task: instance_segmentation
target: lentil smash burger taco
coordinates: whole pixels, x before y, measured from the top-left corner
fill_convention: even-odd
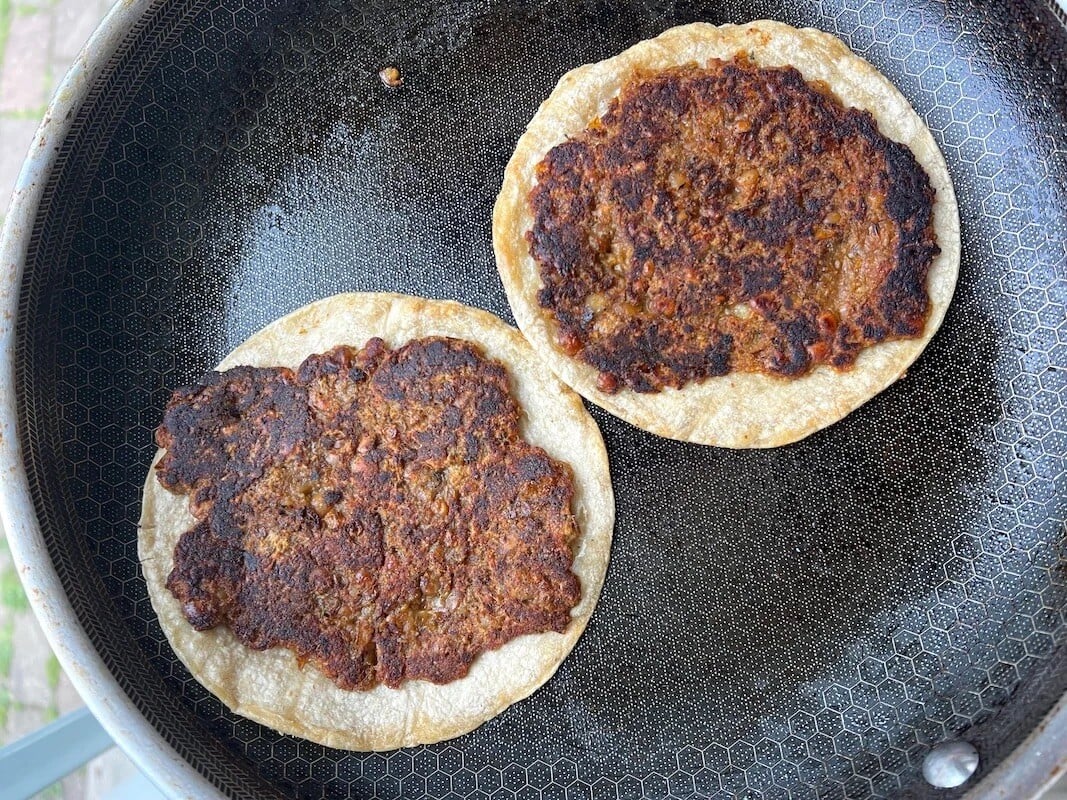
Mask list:
[[[437,741],[467,732],[544,684],[571,650],[594,610],[608,561],[615,510],[606,454],[599,430],[577,397],[547,372],[520,334],[490,314],[454,303],[385,294],[346,294],[316,302],[272,323],[235,349],[200,384],[175,391],[156,434],[159,450],[145,486],[138,550],[153,606],[176,654],[202,684],[235,712],[281,731],[342,749],[377,750]]]
[[[838,420],[902,376],[940,326],[955,287],[959,261],[959,214],[945,162],[929,131],[899,91],[877,70],[828,33],[760,20],[746,25],[693,24],[672,29],[604,61],[567,72],[533,117],[508,164],[494,212],[493,232],[498,268],[520,330],[563,381],[608,411],[648,431],[676,439],[732,447],[767,447],[790,443]]]

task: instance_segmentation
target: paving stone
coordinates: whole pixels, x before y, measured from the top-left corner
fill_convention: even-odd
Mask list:
[[[87,786],[87,769],[83,768],[67,776],[61,783],[61,787],[63,800],[90,800],[86,790]]]
[[[7,723],[5,729],[5,736],[10,741],[16,740],[37,730],[49,722],[49,716],[44,708],[37,706],[20,705],[16,703],[10,709],[7,718]]]
[[[85,43],[100,23],[102,16],[99,4],[82,0],[58,0],[51,15],[52,25],[52,58],[63,60],[68,68]]]
[[[14,640],[15,644],[9,678],[12,696],[17,703],[43,710],[52,706],[52,692],[47,679],[46,664],[52,654],[50,648],[31,610],[14,613]]]
[[[48,49],[51,15],[42,12],[12,13],[8,39],[0,72],[0,112],[29,112],[41,108],[46,100],[45,79],[48,61]]]
[[[65,672],[61,672],[54,694],[54,699],[55,707],[60,715],[66,714],[79,708],[84,705],[84,702],[73,686]]]
[[[136,769],[126,756],[117,748],[113,749],[92,760],[87,766],[85,780],[84,797],[104,798],[111,789],[134,777],[138,773]]]
[[[23,163],[39,121],[35,118],[0,118],[0,217],[7,213],[6,212],[16,180]]]

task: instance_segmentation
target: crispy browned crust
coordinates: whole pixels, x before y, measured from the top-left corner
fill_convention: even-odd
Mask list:
[[[282,366],[294,369],[312,353],[323,353],[340,344],[364,342],[377,335],[393,349],[420,337],[441,336],[477,342],[487,357],[506,365],[512,394],[522,410],[520,424],[522,438],[573,470],[574,492],[572,507],[578,531],[572,567],[582,590],[565,631],[523,635],[477,657],[466,676],[443,685],[412,679],[395,689],[380,685],[367,691],[344,691],[312,664],[301,666],[295,654],[280,647],[259,651],[244,646],[226,626],[200,632],[187,622],[178,601],[164,586],[174,566],[174,549],[182,533],[195,525],[185,497],[163,490],[151,471],[146,482],[138,542],[139,556],[153,606],[175,653],[199,681],[233,711],[281,731],[335,747],[358,750],[381,750],[437,741],[465,733],[529,694],[550,678],[577,641],[595,606],[606,570],[614,518],[614,505],[606,454],[598,428],[577,397],[548,374],[519,333],[486,312],[453,303],[386,294],[348,294],[321,300],[267,326],[233,351],[217,368]]]
[[[675,28],[601,63],[583,66],[565,75],[528,125],[507,168],[494,213],[494,245],[499,270],[519,327],[542,357],[566,383],[603,408],[651,432],[683,440],[732,447],[769,447],[795,441],[845,416],[903,375],[942,323],[954,288],[959,264],[959,225],[954,194],[944,161],[927,128],[891,83],[834,37],[812,29],[798,30],[770,20],[739,26],[713,26],[701,23]],[[553,147],[582,133],[592,121],[605,115],[624,84],[637,72],[651,74],[689,64],[705,65],[712,59],[728,60],[742,54],[761,67],[794,66],[807,81],[822,81],[845,106],[869,111],[887,139],[905,145],[926,174],[935,193],[932,222],[939,253],[930,264],[925,286],[930,299],[928,319],[920,337],[886,342],[863,350],[852,369],[842,373],[825,364],[800,377],[786,378],[756,373],[731,373],[650,394],[598,386],[598,368],[567,355],[559,343],[559,327],[537,300],[544,285],[526,239],[535,221],[527,200],[537,181],[536,167]]]
[[[543,283],[537,301],[553,318],[562,350],[597,368],[599,389],[652,392],[734,372],[756,372],[796,378],[822,363],[847,370],[863,348],[889,339],[921,336],[929,309],[925,277],[937,250],[932,227],[933,187],[908,148],[881,135],[869,112],[845,108],[826,90],[808,83],[792,67],[758,67],[743,57],[634,75],[603,116],[578,136],[552,148],[540,164],[529,200],[534,221],[527,237]]]
[[[181,604],[186,620],[200,632],[225,624],[244,645],[258,650],[283,646],[314,665],[343,689],[365,689],[419,679],[443,684],[465,676],[478,655],[522,635],[567,629],[581,592],[570,566],[577,529],[571,509],[573,486],[570,469],[522,439],[519,428],[521,411],[511,395],[506,368],[485,358],[476,343],[443,337],[422,337],[392,350],[376,337],[359,349],[345,345],[308,357],[295,371],[284,367],[236,367],[174,392],[156,437],[165,454],[155,469],[161,485],[187,497],[198,523],[181,535],[166,586]]]

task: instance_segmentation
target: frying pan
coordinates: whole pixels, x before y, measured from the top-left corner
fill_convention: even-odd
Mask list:
[[[201,797],[476,797],[1025,798],[1054,778],[1067,751],[1067,557],[1065,243],[1067,239],[1067,30],[1063,13],[1046,0],[991,3],[927,0],[771,2],[294,2],[143,0],[118,7],[79,59],[38,134],[4,229],[2,295],[5,380],[0,435],[4,524],[34,607],[62,661],[94,711],[145,771],[174,795]],[[153,451],[151,434],[171,389],[194,380],[258,327],[315,298],[346,290],[394,290],[465,301],[511,319],[490,249],[490,210],[508,156],[526,121],[563,72],[687,21],[740,22],[765,16],[834,32],[891,78],[928,122],[948,161],[961,206],[963,253],[959,287],[943,328],[905,378],[841,422],[795,445],[764,451],[731,451],[657,439],[593,408],[609,448],[618,507],[616,543],[600,606],[581,642],[546,687],[464,738],[380,755],[343,753],[276,733],[228,712],[176,661],[152,613],[135,554],[140,487]],[[943,743],[968,741],[981,755],[977,775],[960,789],[935,790],[921,777],[923,760]],[[405,76],[400,88],[384,87],[377,70],[392,65]]]

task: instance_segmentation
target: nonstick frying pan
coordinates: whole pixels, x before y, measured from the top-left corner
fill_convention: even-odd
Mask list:
[[[1,335],[7,372],[0,432],[4,522],[35,606],[60,657],[93,708],[144,769],[175,794],[253,797],[662,797],[839,798],[1028,797],[1054,777],[1067,741],[1067,481],[1065,474],[1067,354],[1067,29],[1062,11],[1045,1],[825,0],[818,2],[291,2],[143,0],[119,7],[89,45],[48,114],[21,180],[4,232]],[[343,290],[394,290],[466,301],[512,319],[493,264],[489,215],[506,161],[523,126],[563,72],[690,20],[742,22],[764,16],[835,32],[894,81],[932,129],[948,161],[960,201],[963,251],[959,288],[942,330],[905,378],[841,422],[795,445],[764,451],[734,451],[677,443],[649,435],[593,408],[610,450],[618,509],[615,549],[600,606],[584,638],[549,685],[476,731],[449,743],[380,754],[348,754],[285,736],[228,713],[175,659],[152,613],[135,554],[140,488],[153,451],[152,432],[171,389],[194,380],[258,327],[306,302]],[[932,789],[920,771],[928,754],[953,741],[970,742],[981,755],[977,776],[959,790]],[[377,78],[385,65],[399,68],[404,85],[391,89]]]

